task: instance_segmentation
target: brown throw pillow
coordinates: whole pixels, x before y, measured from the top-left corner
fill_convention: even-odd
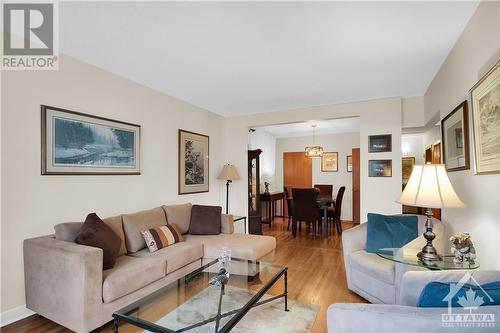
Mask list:
[[[119,252],[122,240],[115,232],[98,217],[96,213],[90,213],[87,217],[75,240],[76,243],[99,248],[103,250],[103,268],[104,270],[113,268],[114,265]]]
[[[193,205],[192,207],[190,220],[189,233],[195,235],[217,235],[221,233],[221,220],[222,208],[219,206]]]

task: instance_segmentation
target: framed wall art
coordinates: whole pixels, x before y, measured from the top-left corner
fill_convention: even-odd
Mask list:
[[[369,177],[392,177],[392,160],[369,160]]]
[[[140,133],[141,127],[138,125],[54,107],[41,104],[42,164],[41,175],[91,175],[140,174]]]
[[[352,155],[348,155],[347,158],[347,172],[352,172]]]
[[[492,173],[500,173],[500,60],[494,67],[483,76],[483,78],[471,88],[471,101],[474,144],[474,152],[475,174]]]
[[[209,136],[179,129],[179,154],[178,159],[179,163],[178,188],[178,194],[185,194],[207,192],[209,191]]]
[[[338,170],[338,152],[323,152],[322,156],[321,157],[321,171],[324,172],[337,172]]]
[[[415,164],[415,157],[403,157],[402,160],[402,179],[404,180],[408,180],[410,177],[412,171]]]
[[[373,153],[390,152],[392,151],[392,135],[390,134],[386,134],[384,135],[370,135],[369,138],[369,145],[368,149],[369,153]]]
[[[469,152],[469,137],[467,100],[459,105],[441,121],[442,152],[443,154],[442,159],[447,171],[456,171],[470,169]]]

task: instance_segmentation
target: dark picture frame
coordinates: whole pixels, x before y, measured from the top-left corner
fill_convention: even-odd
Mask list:
[[[323,152],[322,156],[321,157],[321,171],[324,172],[338,172],[338,152]]]
[[[474,156],[474,174],[485,174],[500,173],[500,151],[498,150],[500,139],[500,135],[498,132],[498,125],[500,114],[500,60],[470,89],[470,92],[473,136]]]
[[[136,124],[46,105],[41,105],[41,175],[140,175],[140,154],[141,126]]]
[[[209,136],[202,134],[181,129],[178,129],[178,193],[179,195],[209,192],[209,157],[210,143]]]
[[[383,135],[370,135],[369,137],[368,148],[368,152],[371,153],[375,153],[392,152],[392,134],[385,134]]]
[[[346,158],[347,172],[351,172],[353,171],[352,168],[352,155],[348,155]]]
[[[450,172],[470,169],[469,135],[468,116],[468,106],[467,101],[463,101],[441,121],[442,160],[445,165],[446,170]]]
[[[390,159],[385,159],[381,160],[369,160],[368,171],[369,169],[369,177],[392,177],[392,160]]]

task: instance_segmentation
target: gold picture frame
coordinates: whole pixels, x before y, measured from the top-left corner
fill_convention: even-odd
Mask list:
[[[178,194],[187,194],[207,192],[209,191],[209,136],[179,129],[179,152],[178,160],[179,164],[178,169]]]
[[[474,142],[474,156],[475,174],[479,174],[500,173],[500,131],[498,130],[500,127],[500,60],[472,87],[470,91]]]
[[[403,180],[407,180],[409,179],[412,172],[413,168],[415,164],[415,157],[403,157],[402,160],[402,178]]]
[[[322,156],[321,157],[321,171],[324,172],[337,172],[338,170],[338,152],[323,152]]]

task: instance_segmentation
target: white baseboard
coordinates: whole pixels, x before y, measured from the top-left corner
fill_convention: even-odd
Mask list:
[[[27,309],[25,305],[22,305],[4,312],[0,313],[0,327],[2,327],[30,316],[37,313],[31,310]]]

